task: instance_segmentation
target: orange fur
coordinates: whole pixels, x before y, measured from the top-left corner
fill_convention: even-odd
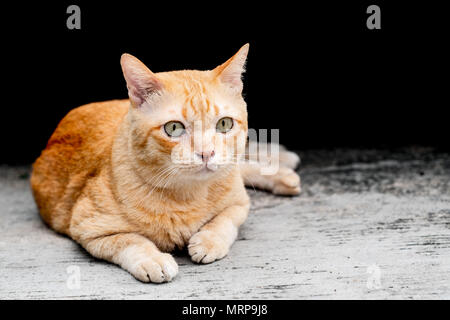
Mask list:
[[[223,157],[239,156],[244,153],[247,130],[246,104],[242,98],[240,76],[248,49],[245,45],[234,57],[212,71],[177,71],[154,74],[135,58],[128,55],[122,56],[122,64],[129,91],[130,100],[116,100],[88,104],[72,110],[60,123],[40,156],[33,165],[31,184],[34,196],[43,220],[55,230],[71,237],[93,255],[120,265],[140,280],[156,282],[169,281],[176,275],[178,268],[172,257],[165,252],[188,245],[193,261],[207,263],[223,257],[235,239],[238,227],[244,222],[248,212],[249,202],[238,165],[230,162],[211,173],[200,173],[189,167],[174,166],[170,157],[179,148],[192,154],[194,138],[182,140],[170,139],[161,128],[168,120],[182,120],[188,124],[199,120],[205,128],[215,128],[218,115],[234,117],[236,128],[230,130],[229,137],[218,133],[202,142],[200,151],[215,147],[216,141],[235,140],[236,145],[224,150]]]

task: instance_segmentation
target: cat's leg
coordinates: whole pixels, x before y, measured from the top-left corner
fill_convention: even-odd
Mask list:
[[[148,239],[138,234],[132,233],[118,233],[120,234],[109,235],[89,240],[81,241],[81,245],[91,254],[95,257],[117,264],[130,273],[136,278],[141,281],[158,283],[171,281],[178,274],[178,266],[173,257],[167,253],[163,253]]]
[[[279,156],[279,160],[280,166],[283,166],[291,169],[294,170],[297,168],[300,163],[300,157],[294,152],[289,151],[285,149],[284,150],[280,148]],[[280,147],[282,147],[281,144]]]
[[[264,143],[253,141],[248,141],[246,148],[246,152],[245,159],[250,160],[266,163],[272,163],[278,161],[280,167],[286,167],[295,170],[299,165],[301,160],[299,156],[295,152],[289,151],[283,145],[272,143]],[[274,149],[274,147],[278,147],[278,159],[274,159],[274,158],[271,154],[270,150]]]
[[[300,158],[296,153],[287,151],[285,147],[281,145],[276,145],[272,143],[267,144],[254,141],[249,141],[246,150],[245,162],[240,163],[241,174],[244,180],[246,186],[267,190],[280,195],[295,195],[299,194],[301,190],[300,183],[300,176],[293,170],[300,164]],[[274,166],[279,166],[278,170],[273,174],[267,175],[263,168]],[[280,150],[273,153],[272,150]]]
[[[246,220],[249,209],[249,204],[245,205],[236,205],[228,208],[219,214],[209,222],[202,227],[199,232],[193,235],[189,241],[188,250],[193,261],[199,263],[210,263],[226,256],[231,246],[234,242],[237,236],[239,226]]]
[[[262,170],[263,166],[258,162],[251,162],[248,161],[240,163],[241,176],[242,175],[245,186],[252,187],[270,191],[275,194],[282,195],[298,195],[301,191],[300,177],[294,170],[288,167],[280,167],[275,174],[267,175],[262,174]]]
[[[121,215],[104,212],[98,212],[98,207],[107,208],[106,202],[103,202],[101,206],[94,206],[92,201],[88,197],[84,197],[78,201],[74,207],[70,225],[69,234],[73,239],[79,243],[94,257],[108,261],[118,265],[129,272],[136,278],[144,282],[153,282],[158,283],[172,280],[178,272],[178,266],[173,257],[169,254],[161,252],[152,241],[141,235],[133,232],[133,228],[128,223]]]

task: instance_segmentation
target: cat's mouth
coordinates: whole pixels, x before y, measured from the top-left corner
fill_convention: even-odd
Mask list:
[[[200,165],[190,169],[188,175],[191,179],[195,180],[199,180],[201,181],[209,179],[215,174],[217,173],[218,168],[215,168],[210,166],[206,164],[201,164],[203,165]]]
[[[218,167],[217,165],[208,163],[204,163],[197,172],[200,173],[211,173],[217,171]]]
[[[194,179],[197,178],[201,180],[208,178],[213,175],[220,171],[221,168],[223,168],[223,164],[212,163],[210,162],[204,162],[206,163],[197,164],[193,165],[193,164],[181,167],[188,175],[193,177]]]

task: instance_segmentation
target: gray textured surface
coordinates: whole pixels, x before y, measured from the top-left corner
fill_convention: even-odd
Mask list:
[[[435,299],[450,298],[450,155],[417,148],[392,152],[372,150],[359,151],[343,150],[302,153],[301,175],[303,182],[303,192],[300,197],[290,198],[278,197],[249,189],[252,199],[251,213],[228,257],[211,265],[194,265],[183,252],[176,257],[180,267],[179,275],[172,283],[158,285],[140,283],[125,271],[113,265],[93,259],[72,241],[49,230],[39,219],[28,185],[28,167],[0,167],[0,299],[29,298],[33,299],[50,298],[62,299],[79,298],[104,299],[169,299],[202,298],[213,299],[230,298],[335,299],[344,298]],[[69,289],[66,284],[69,266],[80,267],[81,284],[79,289]],[[378,269],[380,283],[370,281],[377,278]]]

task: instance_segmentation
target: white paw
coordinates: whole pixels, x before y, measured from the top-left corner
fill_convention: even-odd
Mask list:
[[[296,169],[300,163],[300,158],[296,153],[288,151],[284,151],[280,150],[279,157],[280,165],[285,166],[291,169]]]
[[[192,260],[197,263],[204,263],[204,264],[213,262],[213,261],[221,259],[226,256],[229,250],[228,240],[223,239],[217,234],[211,231],[204,230],[195,234],[190,238],[188,248],[189,255],[190,255]]]
[[[158,252],[151,255],[146,255],[141,253],[137,253],[133,255],[128,254],[127,261],[123,261],[122,267],[128,271],[137,279],[143,282],[148,282],[159,283],[171,281],[178,273],[178,266],[175,260],[170,254]]]
[[[272,193],[279,195],[297,195],[301,192],[301,188],[300,177],[296,172],[289,168],[282,167],[277,174],[273,176],[273,186]]]

